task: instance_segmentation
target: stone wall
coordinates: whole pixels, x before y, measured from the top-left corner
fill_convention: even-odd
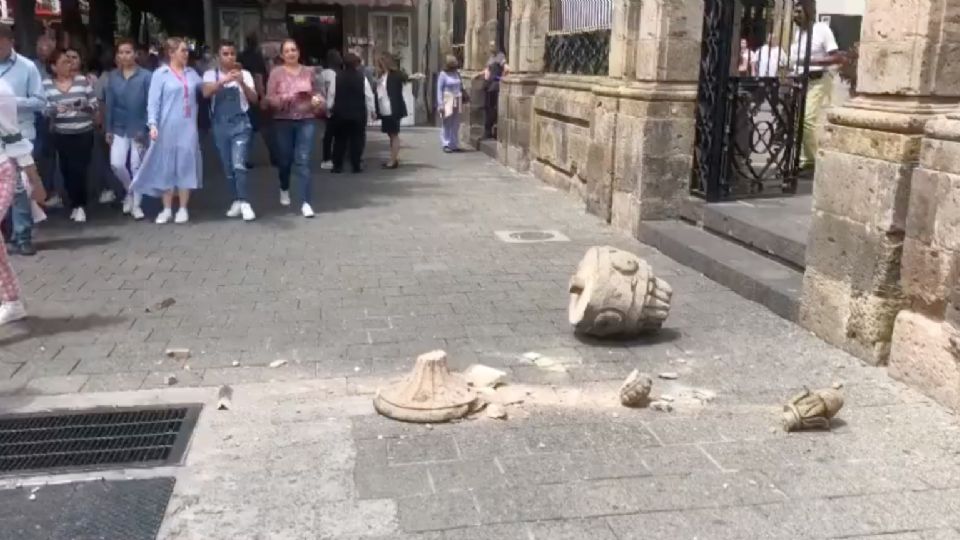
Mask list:
[[[898,313],[893,329],[889,368],[892,376],[916,386],[939,401],[960,411],[960,283],[958,279],[960,247],[960,115],[953,115],[928,123],[920,155],[920,166],[914,171],[910,193],[902,260],[901,281],[907,308]]]

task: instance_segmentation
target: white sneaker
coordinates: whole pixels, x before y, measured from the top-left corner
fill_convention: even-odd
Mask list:
[[[58,194],[52,194],[47,200],[44,205],[46,208],[55,209],[63,207],[63,202],[61,198]]]
[[[124,197],[122,209],[122,213],[125,215],[129,215],[132,211],[134,206],[133,197],[132,193]]]
[[[323,161],[320,166],[321,170],[332,170],[333,168],[333,162],[331,161]]]
[[[231,218],[235,218],[241,215],[241,201],[234,201],[229,209],[226,213],[226,217]]]
[[[313,218],[315,215],[314,211],[309,203],[303,203],[301,210],[303,217],[308,218]]]
[[[144,219],[145,216],[142,210],[139,206],[134,205],[132,208],[131,212],[131,216],[136,220],[140,220]]]
[[[167,224],[172,217],[172,210],[165,208],[158,215],[156,219],[156,224]]]
[[[108,204],[112,203],[116,201],[116,196],[114,192],[110,190],[105,190],[100,193],[99,202],[101,204]]]
[[[291,200],[290,195],[288,191],[281,190],[280,195],[280,202],[281,206],[291,206]]]
[[[186,224],[189,220],[189,216],[188,212],[186,208],[180,208],[177,212],[174,220],[176,224]]]
[[[73,220],[77,223],[86,223],[86,216],[85,211],[82,207],[76,209],[73,216]]]
[[[21,301],[14,301],[12,302],[7,302],[0,305],[0,326],[11,322],[22,320],[28,316],[24,305]]]
[[[244,221],[252,221],[256,219],[256,215],[250,204],[247,202],[241,202],[240,205],[240,210],[242,217]]]
[[[71,221],[75,221],[78,209],[74,208],[76,209],[71,210],[71,212],[69,218]]]

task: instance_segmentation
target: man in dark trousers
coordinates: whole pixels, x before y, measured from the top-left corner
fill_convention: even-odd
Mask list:
[[[366,124],[375,114],[375,101],[372,87],[360,69],[361,61],[357,54],[349,53],[344,57],[344,69],[337,75],[333,94],[328,97],[328,106],[332,112],[330,123],[334,132],[333,165],[332,173],[342,173],[345,154],[349,146],[350,160],[353,172],[358,174],[362,169],[362,158],[364,147]]]

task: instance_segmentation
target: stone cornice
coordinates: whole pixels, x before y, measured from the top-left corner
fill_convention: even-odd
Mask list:
[[[675,82],[641,81],[628,81],[606,77],[554,74],[534,74],[511,74],[503,80],[509,84],[535,85],[545,87],[590,92],[598,96],[647,101],[695,101],[697,94],[697,84],[692,82],[681,83]]]
[[[933,119],[956,111],[959,102],[955,99],[887,96],[873,96],[863,95],[850,100],[843,106],[829,111],[828,118],[830,124],[913,135],[922,135],[928,122]]]

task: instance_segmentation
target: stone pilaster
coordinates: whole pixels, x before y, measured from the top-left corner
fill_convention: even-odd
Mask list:
[[[928,0],[904,3],[897,0],[877,0],[869,3],[863,24],[858,71],[858,89],[862,95],[828,114],[828,122],[820,136],[814,191],[813,221],[807,248],[807,266],[800,312],[801,323],[824,339],[874,364],[885,364],[889,357],[896,314],[910,303],[901,281],[901,266],[904,256],[907,217],[913,173],[921,154],[921,142],[927,121],[951,110],[960,95],[960,67],[950,59],[957,57],[960,35],[954,28],[960,13],[960,0]],[[906,26],[902,21],[917,21]]]
[[[889,369],[892,376],[911,384],[948,406],[960,410],[960,259],[960,124],[960,113],[928,122],[920,154],[920,165],[913,173],[907,216],[901,268],[901,282],[906,305],[897,315],[893,330]]]
[[[609,73],[610,77],[621,79],[633,79],[636,75],[637,41],[639,34],[641,7],[641,0],[615,0],[613,10],[613,20],[609,58]]]
[[[621,88],[613,160],[612,197],[610,220],[615,227],[637,236],[641,220],[666,219],[677,215],[680,201],[688,188],[691,174],[695,127],[696,87],[699,75],[703,9],[703,1],[673,2],[666,0],[644,1],[638,15],[635,54],[626,58],[626,51],[630,50],[629,39],[623,46],[625,58],[610,66],[632,62],[633,72],[623,67],[611,72],[624,76],[635,74],[637,81]],[[625,5],[631,10],[635,7],[628,0]]]
[[[515,169],[525,171],[530,167],[530,147],[533,111],[533,98],[538,77],[544,66],[545,37],[548,29],[550,0],[517,0],[512,3],[509,37],[508,63],[512,73],[502,80],[499,102],[498,131],[498,154],[502,162]]]

